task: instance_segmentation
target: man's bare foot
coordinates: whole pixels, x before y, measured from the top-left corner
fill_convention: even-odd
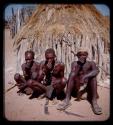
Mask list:
[[[68,108],[71,104],[70,102],[63,102],[63,103],[58,105],[57,110],[64,110]]]
[[[30,88],[28,87],[24,89],[24,92],[27,94],[25,95],[29,95],[33,94],[33,90]]]
[[[86,100],[87,100],[87,93],[85,93],[85,94],[77,96],[77,99],[76,97],[75,101]]]
[[[42,99],[46,97],[45,93],[41,95],[37,98],[38,100]]]
[[[55,97],[52,101],[52,104],[55,105],[59,102],[58,101]]]
[[[94,114],[98,115],[102,114],[102,110],[96,102],[94,102],[90,105],[92,106],[92,111],[93,109]]]

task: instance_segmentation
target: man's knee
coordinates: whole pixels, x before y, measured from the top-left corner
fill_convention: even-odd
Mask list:
[[[89,79],[88,82],[91,83],[97,83],[97,78],[95,77],[93,77]]]
[[[65,78],[63,78],[61,84],[61,88],[65,89],[63,88],[65,88],[67,83],[67,79]]]
[[[27,81],[27,84],[30,88],[32,86],[33,82],[33,80],[31,79]]]
[[[18,73],[17,72],[14,76],[14,80],[17,81],[20,79],[20,74]]]

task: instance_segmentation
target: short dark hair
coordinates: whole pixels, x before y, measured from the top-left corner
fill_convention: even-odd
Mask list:
[[[51,53],[55,56],[56,56],[55,53],[54,49],[53,48],[49,48],[45,51],[45,55],[49,53]]]
[[[31,53],[34,59],[35,53],[31,50],[27,50],[26,52],[25,50],[25,55],[29,53]]]

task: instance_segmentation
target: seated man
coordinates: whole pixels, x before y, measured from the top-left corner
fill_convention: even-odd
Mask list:
[[[16,82],[19,89],[18,93],[21,92],[23,92],[27,94],[31,94],[33,91],[29,88],[23,88],[23,86],[25,86],[30,79],[36,80],[37,78],[38,72],[37,72],[39,69],[39,63],[35,62],[34,59],[34,52],[30,50],[31,51],[26,51],[25,54],[25,61],[27,61],[23,64],[22,64],[21,68],[22,66],[23,76],[18,73],[17,72],[14,76],[14,79]]]
[[[56,63],[53,70],[52,75],[51,82],[51,86],[52,86],[54,90],[53,91],[53,96],[56,96],[58,100],[59,99],[63,99],[63,97],[65,97],[64,89],[66,85],[67,81],[67,80],[64,76],[64,68],[65,68],[63,63]]]
[[[81,86],[85,84],[86,84],[86,90],[88,94],[87,98],[90,103],[92,107],[93,112],[98,115],[102,114],[101,108],[98,106],[97,101],[97,82],[96,77],[99,72],[98,68],[96,66],[95,62],[91,61],[87,61],[88,53],[86,49],[82,48],[81,47],[77,54],[78,60],[79,61],[76,61],[72,62],[71,68],[71,72],[69,76],[68,83],[66,91],[66,99],[65,99],[63,104],[59,104],[57,109],[60,110],[64,110],[68,107],[70,103],[69,102],[71,98],[72,91],[75,90],[77,94],[78,95],[80,87]]]
[[[64,68],[65,68],[64,64],[55,60],[56,55],[55,54],[54,50],[52,48],[45,50],[45,58],[46,60],[41,62],[40,65],[40,67],[38,79],[37,81],[33,80],[30,80],[29,85],[32,89],[38,90],[38,89],[42,90],[43,93],[46,93],[46,95],[49,99],[53,97],[53,96],[57,96],[57,98],[60,98],[64,93],[64,89],[66,85],[67,80],[66,79],[65,77],[64,79]],[[42,79],[43,77],[43,81]],[[41,83],[42,81],[42,85]]]

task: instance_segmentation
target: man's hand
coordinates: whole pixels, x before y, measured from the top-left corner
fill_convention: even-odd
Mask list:
[[[52,77],[52,79],[51,83],[54,88],[58,88],[60,84],[61,80],[54,77]]]
[[[88,82],[88,78],[84,75],[82,78],[81,76],[80,83],[83,84]]]
[[[48,62],[46,66],[47,66],[48,69],[52,69],[52,63],[50,62]]]

